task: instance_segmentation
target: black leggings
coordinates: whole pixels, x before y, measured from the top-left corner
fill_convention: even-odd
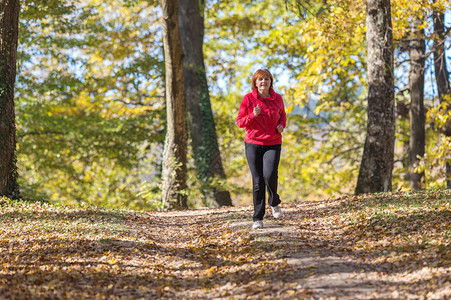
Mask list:
[[[265,187],[267,188],[268,194],[268,204],[274,207],[280,204],[280,198],[277,193],[278,177],[278,167],[280,159],[281,149],[281,145],[260,145],[245,143],[245,152],[252,176],[253,188],[253,196],[254,212],[253,221],[262,220],[265,214]]]

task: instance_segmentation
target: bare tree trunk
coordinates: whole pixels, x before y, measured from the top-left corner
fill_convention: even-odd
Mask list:
[[[390,0],[367,0],[367,15],[366,19],[367,29],[368,64],[368,110],[367,133],[355,194],[387,191],[391,191],[395,134],[394,101],[393,47]]]
[[[451,109],[449,104],[451,101],[451,91],[449,79],[449,73],[446,66],[445,45],[446,36],[445,38],[444,14],[441,12],[433,12],[434,28],[434,44],[433,48],[434,64],[435,74],[438,91],[438,95],[441,103],[447,103],[446,108],[447,110]],[[447,188],[451,190],[451,165],[450,161],[446,161],[446,176]],[[445,129],[445,136],[450,137],[451,135],[451,120],[447,125]]]
[[[161,0],[163,12],[163,36],[165,63],[166,105],[167,117],[167,131],[163,161],[162,182],[162,200],[166,209],[170,209],[187,208],[186,166],[187,142],[186,105],[185,101],[184,88],[183,52],[180,37],[178,19],[178,0]]]
[[[201,183],[202,187],[202,192],[206,198],[213,196],[215,202],[217,206],[228,206],[232,205],[229,191],[218,188],[211,184],[213,179],[225,179],[225,174],[220,154],[208,88],[203,53],[204,21],[203,14],[205,1],[193,0],[181,0],[179,11],[181,37],[185,56],[184,62],[185,88],[189,117],[189,126],[192,143],[195,165],[197,169],[197,176]],[[202,5],[201,9],[198,4]]]
[[[0,0],[0,196],[5,195],[14,198],[19,198],[19,188],[17,182],[16,149],[16,136],[15,119],[14,96],[14,91],[16,71],[16,66],[18,39],[18,25],[20,6],[20,0]]]
[[[411,65],[410,70],[410,89],[411,93],[410,114],[410,133],[409,168],[411,187],[414,190],[418,190],[422,188],[422,182],[424,178],[424,172],[420,173],[416,173],[414,170],[418,164],[419,160],[418,157],[423,157],[425,152],[425,122],[424,99],[424,86],[425,64],[425,51],[424,29],[420,28],[423,23],[422,18],[414,17],[411,26],[411,39],[409,52]]]

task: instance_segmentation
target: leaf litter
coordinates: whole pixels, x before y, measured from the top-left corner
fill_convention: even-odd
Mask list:
[[[0,252],[0,296],[6,299],[32,299],[41,298],[132,299],[169,298],[186,299],[357,299],[401,298],[406,299],[447,299],[451,293],[451,257],[450,250],[451,228],[451,191],[441,190],[414,192],[384,193],[345,197],[320,201],[300,201],[283,205],[284,216],[275,220],[268,209],[263,230],[251,230],[251,207],[241,207],[163,212],[149,212],[78,206],[59,206],[46,203],[13,201],[4,197],[0,201]]]

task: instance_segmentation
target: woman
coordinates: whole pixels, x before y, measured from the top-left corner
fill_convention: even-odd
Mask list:
[[[253,188],[253,201],[254,207],[253,222],[254,220],[253,229],[263,228],[263,218],[265,214],[265,186],[268,192],[268,203],[271,207],[274,218],[280,217],[282,213],[279,204],[281,203],[280,198],[277,192],[278,168],[280,158],[282,139],[282,133],[286,125],[286,114],[282,97],[273,91],[273,77],[268,69],[258,69],[252,77],[252,92],[244,96],[244,98],[241,104],[236,122],[240,128],[245,128],[245,153],[252,176]]]

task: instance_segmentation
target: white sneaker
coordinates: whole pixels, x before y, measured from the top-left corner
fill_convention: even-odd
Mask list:
[[[271,206],[272,213],[274,218],[278,218],[281,217],[282,213],[280,206],[273,207]]]
[[[252,227],[252,229],[264,228],[263,227],[263,221],[259,220],[257,221],[255,221]]]

